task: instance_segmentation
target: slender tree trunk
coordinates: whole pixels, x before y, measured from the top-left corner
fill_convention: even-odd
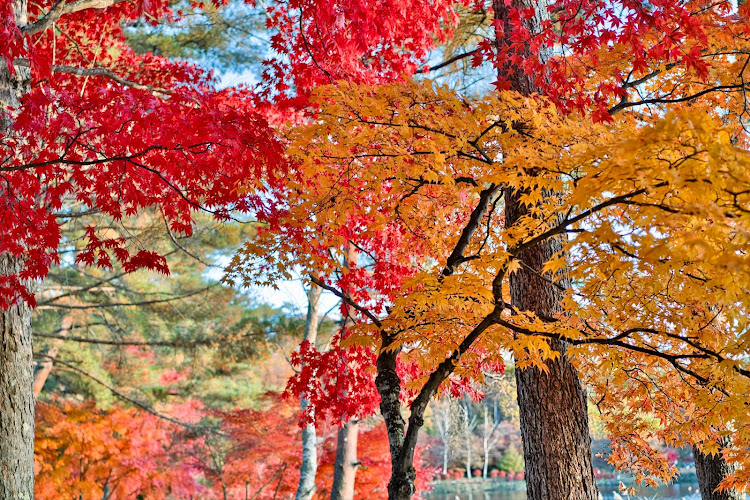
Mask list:
[[[31,328],[31,314],[28,305],[20,300],[5,310],[0,309],[0,499],[33,500],[34,476],[34,398],[32,390],[33,370]],[[0,276],[7,276],[16,273],[20,268],[20,262],[6,254],[0,254]]]
[[[597,500],[599,493],[594,479],[585,390],[582,387],[576,371],[565,354],[567,345],[563,342],[551,341],[550,347],[561,354],[558,359],[548,362],[548,374],[534,368],[517,371],[517,386],[521,429],[526,467],[527,495],[528,500]],[[510,277],[511,304],[523,311],[531,311],[539,315],[551,317],[560,312],[561,291],[538,276],[544,265],[562,246],[560,239],[550,239],[531,248],[518,257],[526,266]],[[499,77],[507,80],[513,90],[528,96],[538,90],[539,84],[519,68],[504,66],[499,69]],[[520,9],[532,6],[537,14],[526,22],[529,32],[537,34],[543,21],[549,17],[546,0],[510,0],[510,8]],[[509,227],[528,212],[528,208],[520,202],[520,194],[517,190],[505,189],[505,222]],[[510,45],[513,30],[509,10],[504,0],[494,0],[495,19],[503,25],[505,38],[497,40],[498,45]],[[548,58],[548,53],[533,55],[527,47],[524,53],[518,55],[524,58],[535,57]]]
[[[337,439],[337,451],[334,466],[334,475],[331,493],[331,500],[353,500],[354,496],[355,478],[357,469],[359,465],[357,458],[357,443],[359,424],[357,421],[352,419],[347,422],[338,430]]]
[[[356,474],[359,464],[357,457],[357,443],[359,428],[359,423],[354,419],[350,419],[338,430],[336,455],[334,465],[334,475],[331,493],[331,500],[353,500],[354,495]],[[355,246],[349,243],[347,249],[345,268],[357,266],[358,258]],[[342,339],[347,328],[353,325],[353,320],[349,308],[346,304],[344,308],[345,314],[342,326]]]
[[[721,453],[714,455],[708,455],[704,454],[693,445],[693,454],[695,463],[696,473],[698,480],[702,500],[742,500],[746,497],[735,490],[721,491],[721,492],[715,490],[726,475],[730,474],[734,471],[734,467],[726,462],[721,455]],[[722,447],[729,445],[729,439],[725,438],[722,442]]]
[[[316,488],[315,479],[317,468],[317,442],[315,425],[313,421],[305,426],[302,431],[302,463],[300,469],[300,478],[296,494],[295,500],[310,500]],[[322,289],[312,283],[307,293],[308,301],[308,308],[305,331],[304,340],[314,344],[317,337],[319,318],[319,304]],[[303,394],[300,399],[300,405],[303,412],[309,403]]]
[[[54,363],[52,359],[45,358],[40,361],[34,374],[33,387],[33,395],[36,400],[43,389],[43,388],[53,368]],[[58,335],[62,337],[67,336],[72,325],[73,319],[72,314],[68,314],[63,317]],[[52,346],[46,354],[51,358],[55,358],[64,342],[62,338],[53,340]]]
[[[488,475],[489,449],[490,445],[489,441],[491,437],[488,424],[488,409],[485,403],[483,406],[483,454],[484,459],[483,464],[482,477],[486,479]]]

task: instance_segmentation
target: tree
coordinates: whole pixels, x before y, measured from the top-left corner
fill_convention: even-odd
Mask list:
[[[442,444],[442,474],[447,474],[448,470],[448,461],[450,457],[452,432],[453,430],[456,411],[455,404],[450,398],[444,398],[443,400],[433,401],[431,405],[435,427]]]
[[[317,467],[317,439],[313,414],[303,428],[301,437],[302,443],[302,464],[300,470],[300,480],[294,500],[309,500],[315,492],[315,479]],[[307,292],[308,304],[304,341],[314,345],[316,340],[319,320],[319,303],[322,290],[316,286],[311,286]],[[301,411],[304,413],[309,403],[302,393],[300,400]]]
[[[466,477],[471,479],[472,475],[472,464],[471,455],[474,433],[474,431],[478,423],[478,416],[475,412],[471,401],[464,398],[459,404],[462,412],[462,417],[461,421],[462,427],[462,431],[464,439],[465,453]]]
[[[192,211],[204,210],[226,219],[232,209],[247,211],[261,203],[255,196],[236,192],[237,181],[280,169],[280,150],[264,117],[255,111],[249,91],[216,90],[208,75],[191,66],[148,55],[137,56],[123,41],[121,23],[139,18],[145,5],[111,1],[29,4],[22,2],[3,2],[2,57],[0,80],[2,107],[1,169],[4,181],[0,256],[2,280],[0,291],[5,350],[0,355],[0,390],[7,399],[0,423],[1,496],[31,499],[33,487],[33,409],[30,318],[28,307],[35,302],[29,283],[45,277],[51,264],[57,261],[60,242],[59,218],[66,216],[66,204],[74,200],[89,209],[117,220],[150,206],[162,212],[172,232],[190,233]],[[147,268],[168,272],[163,257],[109,228],[91,225],[86,231],[87,249],[77,257],[81,263],[110,267],[115,260],[127,270]],[[166,13],[165,1],[147,6],[148,13],[156,18]]]
[[[677,109],[686,103],[704,101],[708,103],[707,112],[715,114],[720,110],[732,125],[728,133],[735,134],[742,121],[736,119],[746,110],[743,48],[746,43],[745,13],[740,12],[739,19],[732,18],[727,4],[709,5],[702,2],[677,3],[664,1],[645,9],[627,2],[603,6],[599,3],[557,2],[552,5],[520,4],[495,8],[495,15],[504,12],[496,22],[500,43],[480,42],[476,49],[461,57],[471,57],[477,65],[483,60],[491,61],[501,70],[498,85],[527,92],[539,88],[564,110],[576,109],[589,114],[596,120],[610,122],[625,109],[638,108],[638,119],[659,121],[662,110],[653,106],[667,105]],[[586,461],[585,411],[585,399],[575,381],[577,377],[565,358],[561,358],[571,394],[579,394],[582,404],[563,406],[573,408],[570,419],[578,430],[578,456]],[[553,298],[558,287],[544,282],[536,290],[552,288],[546,295]],[[522,282],[529,270],[524,267],[516,273],[515,283]],[[535,396],[534,384],[528,384],[531,388],[523,394]],[[535,85],[517,85],[524,78]],[[530,478],[529,484],[537,484],[535,472]],[[553,46],[559,56],[549,57]],[[535,272],[540,274],[544,258]],[[547,377],[556,382],[558,377]]]
[[[342,232],[376,261],[369,284],[388,277],[390,288],[378,298],[341,292],[334,282],[314,281],[344,298],[365,320],[358,329],[357,344],[386,337],[377,364],[382,410],[389,428],[395,465],[391,486],[406,485],[390,491],[393,498],[409,497],[409,458],[427,401],[441,390],[453,372],[479,379],[483,363],[502,361],[490,354],[511,349],[519,369],[549,370],[547,361],[559,357],[546,341],[551,338],[570,343],[569,354],[613,412],[609,431],[623,447],[645,431],[636,413],[622,411],[623,403],[644,405],[642,389],[656,384],[663,391],[693,391],[693,398],[672,394],[696,415],[695,398],[720,399],[724,414],[711,404],[698,413],[740,428],[747,415],[729,410],[745,403],[746,369],[740,361],[728,361],[719,352],[741,352],[742,321],[737,308],[709,337],[722,344],[710,347],[654,325],[677,325],[686,332],[707,331],[701,303],[742,303],[736,284],[707,291],[704,281],[673,273],[685,266],[708,266],[701,272],[719,278],[735,258],[733,236],[743,222],[742,207],[732,193],[741,192],[747,152],[733,145],[720,122],[699,114],[669,115],[652,127],[637,130],[626,123],[597,126],[558,114],[547,101],[506,92],[471,102],[433,85],[404,83],[375,88],[342,84],[319,93],[321,111],[315,124],[295,128],[292,154],[304,173],[305,187],[285,215],[296,224],[280,227],[281,234],[268,233],[245,250],[249,263],[255,253],[280,255],[279,268],[234,267],[239,276],[273,278],[300,254],[311,273],[330,266],[330,256],[317,249],[335,247]],[[539,273],[563,292],[564,312],[548,318],[510,307],[507,278],[523,267],[518,254],[560,234],[573,234]],[[503,229],[496,209],[504,183],[523,193],[524,202],[540,206]],[[396,355],[417,362],[409,429],[400,420],[400,389],[404,374],[396,371]],[[706,441],[708,434],[680,435],[682,409],[663,398],[658,412],[667,424],[658,433],[665,438]],[[679,229],[698,225],[709,241],[721,241],[725,262],[692,251],[694,240]],[[654,283],[676,284],[680,285],[661,309],[642,310],[629,297],[653,297]],[[390,272],[377,273],[403,261],[413,264],[397,287]],[[721,218],[698,185],[709,180],[721,202]],[[376,236],[387,229],[400,238],[398,247],[383,248]],[[616,446],[613,460],[646,471]],[[721,396],[704,384],[693,386],[684,376],[721,385]],[[637,376],[646,383],[647,375],[658,378],[644,385],[623,384],[623,378]],[[658,230],[659,238],[646,230],[617,232],[617,225]],[[527,173],[523,167],[531,161],[544,166]],[[668,479],[664,469],[654,468],[647,473]],[[358,224],[355,236],[345,229],[354,219]],[[568,263],[567,277],[558,273]],[[737,445],[735,459],[745,452]]]
[[[583,500],[595,500],[599,495],[594,477],[589,430],[586,395],[575,368],[566,354],[568,346],[563,340],[551,339],[548,346],[557,353],[546,364],[544,369],[532,368],[516,371],[517,392],[527,476],[527,496],[532,500],[572,498]],[[520,311],[530,312],[539,317],[554,317],[561,313],[562,290],[570,286],[566,281],[566,269],[556,269],[557,283],[551,282],[541,274],[550,260],[563,249],[563,237],[558,235],[539,242],[515,255],[520,268],[509,276],[510,306]],[[542,65],[551,55],[550,48],[542,46],[534,51],[531,43],[519,43],[518,36],[541,34],[552,20],[545,2],[517,0],[510,2],[495,0],[493,6],[499,54],[522,59],[530,66]],[[539,217],[525,186],[510,183],[503,186],[504,220],[506,228],[512,228],[523,217]],[[524,97],[543,90],[542,79],[520,66],[502,61],[498,67],[498,81]],[[550,189],[540,193],[542,198],[558,196],[557,191]],[[531,161],[523,167],[531,176],[536,166]],[[516,18],[525,9],[530,9],[531,15]]]
[[[696,475],[698,478],[700,490],[701,498],[708,500],[740,500],[745,496],[736,489],[727,489],[719,490],[719,486],[726,478],[731,476],[735,468],[732,464],[728,464],[721,455],[721,450],[712,455],[707,455],[702,452],[697,445],[693,445],[693,455],[695,462]],[[728,443],[726,439],[722,443],[724,444]]]
[[[506,450],[498,466],[499,469],[505,471],[519,472],[524,470],[524,458],[515,447],[511,446],[506,449]]]
[[[35,490],[36,498],[42,500],[51,499],[78,500],[145,497],[159,499],[205,495],[205,489],[198,481],[197,470],[192,463],[190,452],[193,443],[184,437],[184,429],[150,414],[129,409],[113,408],[107,411],[97,410],[93,405],[58,402],[54,405],[40,405],[37,417],[39,422],[35,444],[37,484]],[[195,410],[188,405],[180,412],[186,420],[189,415],[196,416]]]
[[[495,435],[501,422],[494,413],[491,421],[490,416],[490,412],[487,404],[486,403],[482,405],[483,413],[482,431],[483,453],[484,463],[483,461],[482,478],[488,478],[489,455],[492,448],[496,445],[500,435]]]

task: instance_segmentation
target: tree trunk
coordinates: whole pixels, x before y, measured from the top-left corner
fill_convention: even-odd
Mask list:
[[[0,499],[33,500],[34,476],[34,399],[32,389],[33,369],[30,307],[20,299],[6,310],[0,309]],[[1,254],[0,259],[0,276],[7,276],[16,273],[20,268],[20,262],[6,254]]]
[[[315,425],[313,420],[302,429],[302,462],[300,468],[300,477],[295,500],[310,500],[316,488],[315,481],[317,466],[317,442]],[[308,299],[308,308],[304,339],[314,345],[317,336],[319,317],[319,303],[322,289],[312,283],[307,295]],[[300,405],[303,412],[309,404],[303,393],[300,399]]]
[[[352,419],[344,424],[338,431],[337,438],[337,451],[334,466],[334,475],[331,493],[331,500],[353,500],[354,496],[355,478],[357,469],[359,465],[357,458],[357,443],[359,424],[357,421]]]
[[[483,462],[482,477],[486,479],[488,475],[489,449],[490,447],[490,439],[491,437],[488,424],[488,409],[485,403],[483,406],[483,454],[484,461]],[[493,425],[494,427],[494,420]]]
[[[734,467],[726,462],[721,455],[721,453],[714,455],[708,455],[704,454],[695,446],[693,446],[693,454],[695,463],[696,473],[698,480],[702,500],[743,500],[745,495],[734,490],[722,491],[716,491],[719,484],[726,475],[730,474],[734,471]],[[722,447],[728,445],[728,440],[726,437],[722,442]]]
[[[32,389],[33,370],[31,328],[31,312],[27,304],[19,300],[11,304],[0,304],[0,499],[33,500],[34,478],[34,399]],[[12,124],[12,110],[20,106],[20,97],[29,89],[30,68],[16,66],[12,75],[4,60],[0,65],[0,135],[7,135]],[[0,278],[17,273],[21,267],[21,261],[7,254],[0,254]],[[12,4],[13,13],[19,27],[27,24],[27,0],[14,0]],[[7,192],[0,188],[0,196],[8,196]]]
[[[598,492],[593,473],[591,442],[589,433],[586,394],[574,368],[565,354],[566,346],[564,342],[552,340],[549,347],[561,354],[558,358],[547,362],[548,374],[534,367],[516,371],[520,422],[526,468],[527,496],[529,500],[597,500]],[[540,315],[553,316],[559,312],[560,291],[533,273],[522,269],[511,276],[511,304],[523,311],[532,311]],[[550,257],[562,247],[559,240],[548,240],[520,255],[521,260],[532,269],[539,271]],[[518,202],[518,194],[510,191],[506,193],[506,222],[512,225],[527,209]]]
[[[34,374],[33,385],[33,395],[36,400],[43,389],[46,382],[53,368],[54,363],[52,358],[56,357],[64,342],[62,338],[54,340],[52,346],[46,354],[50,358],[44,358],[40,361]],[[58,335],[62,337],[66,336],[72,326],[73,318],[72,314],[68,314],[63,317]]]
[[[331,493],[331,500],[353,500],[356,474],[359,464],[357,457],[357,441],[359,429],[358,421],[352,418],[348,421],[338,430],[336,455],[334,465],[334,475]],[[346,261],[343,266],[348,269],[357,265],[358,257],[355,246],[349,242],[347,248]],[[342,324],[342,341],[345,332],[353,323],[353,318],[349,306],[345,304],[344,310],[345,314]]]
[[[566,343],[552,340],[549,346],[560,353],[560,358],[547,363],[548,375],[537,369],[517,370],[517,385],[521,430],[526,468],[527,496],[528,500],[596,500],[599,494],[594,478],[585,391],[573,366],[565,355]],[[549,239],[518,255],[526,267],[513,274],[510,279],[511,304],[523,311],[530,311],[550,318],[560,311],[561,290],[537,276],[545,264],[562,246],[560,239]],[[507,80],[512,89],[528,97],[540,88],[533,76],[525,74],[520,68],[505,65],[499,68],[499,78]],[[533,7],[536,15],[524,22],[531,33],[539,33],[542,22],[549,17],[546,0],[510,0],[510,8],[520,9]],[[528,212],[528,207],[520,203],[518,190],[505,189],[505,220],[507,228]],[[509,10],[504,0],[494,0],[495,19],[504,27],[504,38],[497,40],[498,45],[511,45],[513,30]],[[535,55],[527,48],[519,55],[523,58],[538,57],[545,59],[550,56],[548,52]]]

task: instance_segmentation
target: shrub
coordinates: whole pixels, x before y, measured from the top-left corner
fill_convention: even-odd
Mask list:
[[[500,470],[511,472],[519,472],[524,470],[524,461],[523,456],[516,448],[511,446],[505,452],[498,466]]]

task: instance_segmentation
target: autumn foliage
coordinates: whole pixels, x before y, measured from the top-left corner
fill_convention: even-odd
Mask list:
[[[31,75],[30,88],[23,96],[21,108],[2,110],[12,124],[12,131],[0,138],[0,168],[5,180],[0,231],[0,250],[24,260],[20,274],[1,278],[0,299],[7,302],[20,294],[33,304],[34,299],[19,283],[44,278],[51,264],[57,263],[60,242],[59,217],[82,211],[97,211],[118,221],[150,206],[161,212],[174,232],[190,234],[193,210],[212,211],[219,219],[227,219],[231,210],[249,211],[260,208],[258,196],[236,192],[239,180],[262,177],[270,182],[281,167],[280,148],[264,117],[254,110],[252,92],[234,89],[218,90],[210,74],[188,63],[172,62],[158,56],[136,54],[126,43],[122,25],[147,13],[151,16],[170,15],[167,2],[123,2],[109,8],[104,16],[91,9],[69,13],[58,21],[58,29],[48,29],[40,15],[50,9],[52,2],[30,3],[28,15],[40,25],[18,26],[8,1],[1,3],[0,51],[4,65],[22,60]],[[116,227],[100,229],[92,226],[86,232],[87,250],[78,255],[78,262],[110,268],[116,260],[128,272],[142,267],[167,272],[165,259],[150,249],[138,246]],[[23,65],[11,71],[24,71]]]
[[[135,498],[139,495],[153,499],[188,498],[205,493],[205,487],[199,483],[198,469],[190,454],[191,442],[183,440],[175,426],[154,416],[131,409],[116,408],[101,411],[90,404],[62,403],[58,406],[42,404],[37,407],[37,436],[35,441],[36,471],[36,498],[54,500],[99,500],[103,498]]]
[[[272,285],[296,272],[339,297],[354,324],[324,352],[304,343],[291,361],[304,368],[289,384],[293,394],[308,393],[318,419],[367,418],[379,403],[374,387],[384,358],[392,356],[395,404],[413,404],[421,412],[432,397],[481,383],[486,372],[504,369],[503,353],[511,353],[518,369],[546,370],[546,362],[560,354],[549,347],[551,338],[569,343],[568,355],[592,392],[612,440],[611,463],[635,472],[639,481],[670,480],[676,471],[649,443],[655,440],[716,453],[723,438],[732,437],[722,456],[739,467],[721,486],[750,489],[750,368],[748,364],[750,289],[750,158],[747,131],[750,7],[706,0],[584,0],[463,2],[461,6],[488,14],[491,34],[457,57],[493,72],[494,91],[472,98],[429,80],[413,81],[414,73],[431,73],[427,55],[458,26],[457,6],[448,1],[295,0],[268,6],[271,51],[259,90],[220,87],[211,73],[191,64],[131,50],[122,27],[139,19],[180,18],[167,1],[44,2],[29,3],[23,24],[10,1],[0,3],[0,75],[13,84],[13,103],[2,109],[0,147],[0,254],[11,256],[19,272],[0,277],[0,307],[35,300],[29,284],[43,279],[60,258],[62,220],[82,214],[103,215],[77,236],[85,242],[76,264],[133,271],[143,268],[169,273],[164,256],[128,232],[122,222],[148,208],[161,214],[170,231],[189,235],[195,211],[207,211],[221,221],[248,214],[260,222],[257,238],[245,243],[227,269],[227,284]],[[71,403],[40,407],[37,447],[38,495],[150,496],[234,493],[268,498],[293,492],[298,462],[296,412],[289,403],[271,398],[264,409],[200,414],[215,429],[173,441],[175,430],[152,415],[116,407],[108,411]],[[510,278],[517,272],[531,273],[562,291],[561,313],[545,317],[510,305]],[[375,426],[360,440],[370,462],[363,461],[359,494],[377,499],[390,464],[382,430]],[[534,269],[524,262],[522,254],[554,239],[561,248]],[[503,209],[511,195],[526,211],[518,220],[506,221]],[[356,248],[360,261],[348,262],[350,248]],[[424,423],[418,414],[408,432]]]
[[[533,366],[545,370],[545,361],[553,356],[546,339],[558,337],[574,345],[568,353],[601,398],[602,410],[614,439],[613,462],[649,477],[670,478],[673,472],[659,453],[644,454],[644,437],[656,436],[670,444],[700,443],[707,451],[716,450],[717,429],[734,429],[734,446],[725,455],[743,463],[747,413],[743,410],[750,378],[741,357],[746,341],[746,276],[748,153],[730,141],[731,132],[704,112],[669,114],[648,127],[634,128],[628,123],[595,126],[558,113],[551,102],[504,92],[471,103],[433,84],[405,83],[373,88],[343,84],[320,91],[316,100],[321,109],[316,122],[293,130],[290,150],[305,181],[299,196],[286,206],[279,232],[264,233],[241,253],[252,264],[258,250],[283,256],[275,267],[234,265],[239,274],[274,280],[293,262],[302,263],[313,276],[337,266],[336,257],[322,249],[340,247],[348,238],[374,260],[368,275],[375,282],[380,271],[408,251],[411,270],[381,293],[388,298],[387,316],[374,294],[351,295],[364,321],[353,332],[352,344],[368,338],[377,345],[376,331],[398,331],[389,349],[403,349],[402,357],[430,372],[481,324],[491,324],[462,356],[455,373],[481,379],[480,367],[504,349],[513,352],[518,368]],[[563,248],[538,271],[565,289],[565,315],[545,319],[507,306],[507,277],[519,268],[518,252],[559,234],[567,235]],[[479,219],[480,230],[469,240],[464,255],[448,273],[430,262],[449,262],[461,229],[483,199],[494,207],[505,185],[521,190],[521,201],[535,209],[508,228],[501,227],[502,214],[489,210]],[[377,234],[399,234],[394,248],[381,245]],[[744,468],[724,484],[738,486],[747,484]],[[646,408],[661,420],[655,429],[637,408]]]
[[[216,498],[245,498],[246,493],[259,499],[288,498],[294,495],[298,481],[300,425],[299,407],[291,400],[267,393],[261,410],[207,411],[195,402],[170,410],[196,427],[187,428],[145,412],[117,407],[102,411],[91,404],[78,403],[40,404],[37,411],[36,466],[36,497],[43,500],[129,499],[139,497],[159,499]],[[362,500],[387,498],[386,485],[390,470],[388,443],[383,424],[364,424],[359,437],[358,452],[362,462],[357,475],[355,499]],[[320,419],[321,449],[316,498],[327,498],[330,494],[336,450],[336,426]],[[420,491],[429,491],[428,483],[435,471],[420,463],[418,479]]]

